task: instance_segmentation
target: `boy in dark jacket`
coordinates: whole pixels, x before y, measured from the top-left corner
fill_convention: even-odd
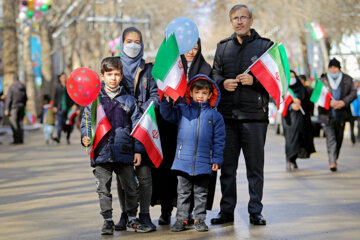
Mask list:
[[[180,104],[173,106],[172,101],[168,101],[164,98],[160,105],[160,112],[164,119],[178,125],[177,145],[176,154],[172,167],[178,174],[178,190],[177,213],[177,221],[170,229],[175,232],[185,230],[189,216],[192,190],[194,193],[194,207],[195,229],[198,231],[207,231],[209,227],[205,224],[206,212],[206,205],[209,181],[212,171],[217,171],[221,166],[223,162],[223,152],[225,141],[225,127],[223,118],[219,112],[212,108],[217,106],[220,99],[220,92],[215,82],[205,75],[198,75],[195,76],[189,81],[185,96],[188,105]]]
[[[135,177],[134,166],[139,166],[141,163],[141,154],[144,150],[143,146],[130,135],[131,130],[136,124],[141,116],[140,110],[132,96],[126,94],[124,86],[120,84],[123,76],[122,71],[122,64],[119,58],[113,57],[104,58],[101,64],[101,70],[102,88],[99,94],[99,101],[111,128],[102,138],[94,148],[93,157],[91,157],[91,166],[95,168],[94,173],[97,185],[97,190],[99,197],[101,213],[105,220],[102,230],[102,234],[107,235],[113,234],[114,228],[114,223],[112,219],[112,205],[111,184],[113,171],[121,179],[125,193],[126,202],[125,206],[128,218],[127,231],[147,232],[152,229],[140,223],[136,218],[138,203],[138,189]],[[91,120],[94,115],[100,115],[99,106],[94,114],[91,103],[87,106],[81,122],[81,134],[82,144],[86,147],[90,145],[90,136],[98,129],[91,129]]]

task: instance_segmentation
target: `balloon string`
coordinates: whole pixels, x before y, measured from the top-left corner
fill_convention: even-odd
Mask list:
[[[87,111],[85,106],[85,111],[86,125],[86,135],[88,139],[88,126],[87,115]],[[88,147],[86,145],[86,153],[88,151]]]

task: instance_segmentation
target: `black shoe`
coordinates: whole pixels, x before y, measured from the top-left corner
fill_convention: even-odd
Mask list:
[[[203,232],[208,231],[208,227],[205,223],[204,220],[198,220],[200,221],[195,220],[195,225],[194,223],[195,229],[195,230],[199,232]]]
[[[256,225],[266,225],[266,221],[264,217],[260,214],[251,214],[249,218],[250,219],[250,223]]]
[[[68,145],[72,144],[70,143],[70,139],[67,139],[67,145]]]
[[[115,226],[115,230],[117,231],[121,231],[126,230],[126,226],[128,217],[126,212],[122,212],[124,213],[121,213],[121,216],[119,221]]]
[[[109,221],[105,220],[102,228],[101,235],[113,235],[114,227],[114,223],[113,221]]]
[[[176,220],[175,224],[172,226],[171,227],[171,231],[176,232],[178,232],[186,230],[186,227],[187,221],[180,220]]]
[[[158,224],[161,225],[169,225],[171,220],[171,214],[167,213],[162,213],[158,220]]]
[[[152,229],[152,231],[155,231],[156,230],[156,226],[152,223],[150,216],[150,214],[148,213],[139,213],[139,219],[141,223],[146,225]]]
[[[193,229],[193,224],[194,226],[195,221],[192,214],[190,214],[187,222],[186,223],[185,228],[188,229]]]
[[[234,221],[234,216],[229,214],[219,213],[217,216],[217,217],[211,219],[211,224],[215,225],[220,224],[229,223],[233,223]]]
[[[59,138],[52,138],[52,140],[58,143],[60,143],[60,142]]]
[[[132,232],[137,232],[144,233],[152,231],[152,229],[146,225],[141,223],[140,222],[138,219],[134,219],[129,222],[128,222],[126,226],[126,230]]]

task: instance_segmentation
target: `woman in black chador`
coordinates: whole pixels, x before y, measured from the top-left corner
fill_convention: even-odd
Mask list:
[[[282,123],[284,131],[285,140],[286,140],[285,146],[286,158],[286,170],[291,171],[298,168],[296,161],[297,158],[309,158],[311,153],[314,153],[315,151],[313,140],[312,128],[310,116],[311,112],[310,96],[294,71],[291,70],[291,78],[290,82],[289,87],[294,93],[296,98],[294,100],[290,105],[286,116],[282,118]],[[302,107],[303,113],[301,110]]]

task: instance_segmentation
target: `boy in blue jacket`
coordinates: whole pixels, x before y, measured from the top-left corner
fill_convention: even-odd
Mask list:
[[[195,229],[198,231],[208,231],[208,227],[205,223],[206,213],[206,205],[209,181],[212,171],[217,171],[221,166],[223,162],[223,152],[225,141],[225,127],[223,118],[220,113],[213,108],[217,106],[220,99],[220,91],[216,83],[207,76],[198,74],[189,81],[185,95],[187,104],[179,104],[174,106],[172,101],[167,101],[165,97],[160,104],[160,112],[164,119],[178,125],[177,148],[172,170],[178,171],[178,193],[176,222],[171,228],[172,231],[176,232],[185,230],[189,216],[190,205],[192,192],[194,192],[194,207]]]
[[[125,206],[128,218],[127,230],[135,232],[148,232],[152,229],[142,224],[136,218],[138,203],[138,188],[135,177],[134,166],[139,166],[141,163],[141,153],[144,152],[144,147],[130,135],[131,130],[134,128],[141,116],[140,110],[133,97],[127,94],[126,89],[121,83],[122,77],[122,64],[119,58],[115,57],[109,57],[102,60],[101,65],[101,71],[102,87],[99,96],[100,103],[111,126],[111,128],[100,141],[94,150],[93,158],[91,158],[91,166],[95,168],[94,173],[96,179],[97,191],[99,198],[101,213],[105,221],[104,222],[101,234],[106,235],[112,235],[114,230],[114,223],[112,219],[112,205],[111,184],[113,171],[122,180],[125,193],[126,202]],[[90,145],[90,137],[92,133],[91,124],[91,116],[100,112],[97,109],[95,114],[91,112],[91,104],[86,107],[81,124],[81,134],[82,144],[86,147]]]

